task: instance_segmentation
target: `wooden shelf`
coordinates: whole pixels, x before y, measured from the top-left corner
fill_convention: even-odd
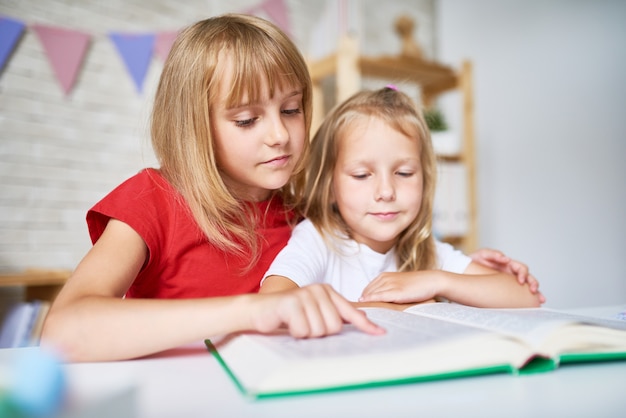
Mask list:
[[[424,103],[427,107],[432,104],[432,99],[437,95],[441,93],[458,87],[459,83],[459,79],[455,71],[450,67],[434,62],[412,57],[402,57],[404,56],[392,57],[387,56],[378,58],[362,57],[359,61],[362,75],[367,77],[382,78],[388,78],[412,82],[420,86],[422,93]]]
[[[26,291],[25,299],[28,301],[38,299],[52,302],[71,274],[70,270],[54,270],[32,269],[28,269],[19,273],[10,273],[0,274],[0,287],[13,286],[24,286]]]

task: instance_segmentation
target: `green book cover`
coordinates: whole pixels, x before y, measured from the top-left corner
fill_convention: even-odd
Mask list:
[[[219,352],[208,338],[205,342],[207,348],[220,364],[242,395],[250,398],[259,399],[298,395],[350,390],[364,389],[368,388],[425,382],[482,375],[500,373],[509,373],[514,374],[518,372],[509,365],[500,365],[450,372],[433,375],[416,376],[389,380],[379,380],[336,386],[320,387],[315,389],[303,390],[287,390],[272,392],[254,392],[254,390],[246,387],[231,370],[228,365],[219,354]]]

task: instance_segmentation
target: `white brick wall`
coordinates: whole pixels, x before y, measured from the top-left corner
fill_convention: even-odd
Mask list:
[[[149,145],[148,124],[151,100],[162,66],[158,58],[153,59],[143,87],[143,93],[139,94],[121,59],[107,35],[110,31],[151,32],[175,30],[209,15],[209,2],[196,0],[184,2],[136,0],[83,1],[59,0],[30,0],[4,1],[0,2],[0,14],[23,21],[27,25],[24,35],[0,76],[0,270],[9,271],[32,267],[55,268],[73,268],[91,245],[84,220],[87,209],[119,183],[143,167],[156,164]],[[35,22],[83,31],[92,34],[90,47],[73,91],[66,98],[54,75],[36,35],[27,26]]]
[[[182,2],[175,0],[0,0],[0,14],[23,21],[27,26],[23,37],[0,75],[0,271],[14,271],[29,267],[50,268],[73,268],[91,246],[84,219],[87,209],[119,183],[145,166],[154,166],[155,162],[149,145],[148,124],[151,100],[162,66],[158,58],[154,57],[143,87],[143,94],[138,94],[132,80],[107,34],[112,31],[153,32],[176,30],[202,18],[215,14],[241,11],[259,4],[262,0],[189,0]],[[38,39],[28,26],[35,23],[52,25],[90,33],[93,37],[74,89],[67,98],[56,80]],[[380,10],[371,19],[362,19],[362,25],[372,31],[363,46],[364,54],[397,53],[399,45],[386,46],[377,39],[387,39],[395,15],[407,9],[422,16],[432,12],[432,0],[396,0],[388,11]],[[292,0],[288,2],[294,37],[299,46],[308,45],[312,27],[324,8],[319,2]],[[364,12],[379,4],[375,0],[362,1]],[[428,22],[420,28],[420,33],[433,26]]]

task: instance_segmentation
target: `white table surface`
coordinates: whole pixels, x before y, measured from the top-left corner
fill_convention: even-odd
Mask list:
[[[347,391],[333,392],[257,400],[250,400],[243,397],[215,359],[208,352],[203,344],[198,343],[142,359],[117,362],[70,364],[64,365],[68,381],[69,401],[61,417],[140,417],[144,418],[215,417],[363,417],[539,417],[626,417],[626,361],[567,365],[551,372],[519,376],[501,374]],[[15,354],[38,348],[0,350],[0,361],[6,365]]]

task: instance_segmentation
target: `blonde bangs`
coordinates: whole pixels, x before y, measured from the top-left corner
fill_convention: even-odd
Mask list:
[[[233,72],[227,75],[232,79],[232,86],[226,98],[225,106],[234,107],[241,105],[245,99],[248,103],[254,103],[262,101],[268,93],[271,99],[275,91],[292,89],[302,91],[304,95],[309,95],[306,79],[309,73],[302,73],[302,69],[293,65],[289,58],[264,45],[259,48],[247,48],[243,46],[238,50],[231,49],[224,54],[231,55],[231,61],[232,66],[228,69]]]

